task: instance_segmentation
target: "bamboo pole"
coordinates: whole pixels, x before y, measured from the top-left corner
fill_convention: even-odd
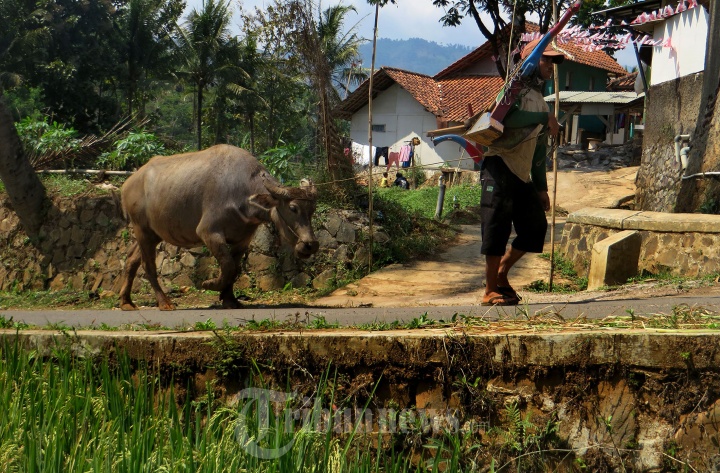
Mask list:
[[[554,268],[555,238],[556,206],[557,189],[558,185],[557,174],[557,138],[553,137],[553,156],[552,160],[553,164],[553,192],[551,200],[551,229],[550,242],[551,246],[550,259],[550,271],[548,288],[549,292],[553,291]],[[555,101],[554,102],[554,111],[555,117],[559,120],[560,103],[559,92],[558,64],[554,64],[553,69]],[[554,23],[558,22],[558,10],[557,1],[553,0],[553,11]],[[553,43],[556,43],[553,38]]]
[[[128,176],[132,175],[135,171],[123,171],[103,170],[81,169],[66,169],[62,170],[39,170],[35,172],[38,174],[80,174],[113,175]]]
[[[368,128],[369,164],[369,176],[368,183],[369,205],[368,209],[369,215],[369,240],[368,263],[368,274],[372,272],[374,237],[374,231],[373,227],[374,221],[373,198],[373,161],[374,157],[372,154],[372,110],[373,88],[373,82],[375,65],[377,38],[379,7],[379,3],[376,4],[373,34],[373,42],[371,68],[369,81],[368,104]]]

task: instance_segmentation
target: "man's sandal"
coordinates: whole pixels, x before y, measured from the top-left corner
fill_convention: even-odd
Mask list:
[[[497,292],[507,297],[516,299],[521,302],[522,298],[515,290],[515,289],[510,286],[498,286],[497,288]]]
[[[497,294],[497,295],[490,297],[487,301],[483,300],[481,304],[483,306],[515,306],[519,304],[519,298],[513,298],[503,294]]]

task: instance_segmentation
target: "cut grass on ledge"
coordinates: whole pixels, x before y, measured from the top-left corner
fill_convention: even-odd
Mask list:
[[[14,320],[13,316],[0,312],[0,329],[17,331],[30,330],[45,330],[67,332],[82,330],[101,331],[172,331],[179,334],[185,332],[211,332],[217,334],[253,334],[283,332],[307,333],[316,330],[356,330],[362,332],[377,332],[399,330],[439,329],[452,333],[467,333],[478,334],[505,331],[559,332],[581,330],[585,331],[615,329],[652,330],[720,330],[720,314],[697,305],[682,304],[673,307],[671,314],[636,315],[631,307],[626,310],[627,316],[608,316],[602,319],[589,319],[583,316],[572,318],[564,318],[561,310],[543,310],[531,313],[527,306],[518,306],[496,320],[481,316],[472,316],[456,313],[448,320],[430,318],[426,312],[408,321],[376,322],[356,325],[342,326],[336,322],[330,322],[323,316],[306,311],[304,315],[296,314],[294,318],[279,319],[244,320],[240,325],[231,325],[226,319],[219,323],[210,318],[192,323],[170,327],[157,324],[136,322],[114,326],[103,323],[86,327],[71,326],[64,322],[35,326]]]

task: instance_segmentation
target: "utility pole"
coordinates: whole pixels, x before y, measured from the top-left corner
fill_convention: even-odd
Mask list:
[[[551,246],[550,261],[550,271],[548,288],[549,292],[553,291],[554,264],[555,242],[555,228],[556,206],[556,200],[558,183],[557,162],[557,153],[558,137],[552,138],[553,146],[553,193],[551,201],[551,229],[550,242]],[[553,64],[554,92],[555,94],[554,109],[555,118],[559,120],[560,102],[559,85],[558,68],[558,64]],[[557,0],[553,0],[553,21],[555,25],[559,19]],[[556,44],[556,40],[553,38],[553,44]]]
[[[368,209],[369,215],[369,237],[368,274],[372,271],[373,257],[374,235],[373,185],[373,161],[374,157],[372,151],[372,107],[374,70],[376,54],[377,35],[379,10],[379,2],[376,5],[373,35],[373,42],[371,68],[369,81],[368,104],[368,134],[369,158],[369,176],[368,183],[369,205]]]

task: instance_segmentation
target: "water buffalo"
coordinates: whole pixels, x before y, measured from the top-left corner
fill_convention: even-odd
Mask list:
[[[202,288],[220,292],[223,308],[239,308],[240,304],[233,294],[233,285],[237,277],[239,261],[246,252],[257,227],[264,222],[273,222],[283,240],[294,246],[296,256],[306,258],[314,254],[319,246],[312,229],[311,219],[316,206],[317,190],[310,181],[304,180],[299,188],[282,186],[248,151],[228,145],[217,145],[206,150],[170,156],[156,156],[128,178],[120,190],[124,216],[131,221],[136,240],[129,249],[120,292],[121,310],[137,310],[131,299],[132,282],[142,261],[148,279],[155,293],[160,310],[171,310],[175,308],[158,283],[156,267],[156,245],[162,241],[181,247],[187,248],[205,245],[218,261],[221,269],[220,277],[203,281]]]

